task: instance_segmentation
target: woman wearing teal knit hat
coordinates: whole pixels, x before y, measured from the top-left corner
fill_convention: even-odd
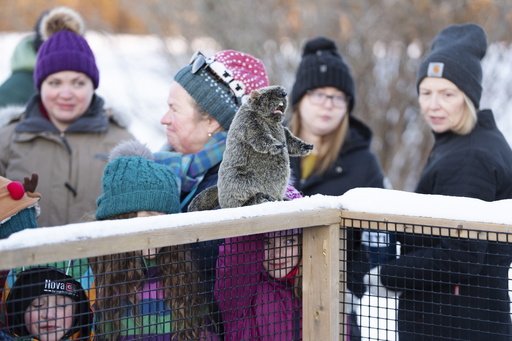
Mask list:
[[[171,340],[198,339],[202,337],[208,340],[217,340],[216,334],[206,326],[209,321],[204,299],[200,293],[198,273],[195,269],[188,245],[178,245],[156,249],[127,252],[118,254],[96,257],[89,260],[95,276],[97,299],[94,305],[98,318],[96,335],[99,340]],[[112,152],[102,180],[103,194],[98,198],[96,216],[97,220],[120,219],[179,213],[179,195],[176,177],[169,167],[155,163],[151,153],[145,146],[134,140],[119,144]]]

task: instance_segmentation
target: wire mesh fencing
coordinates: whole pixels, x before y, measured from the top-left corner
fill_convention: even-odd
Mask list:
[[[295,205],[300,208],[261,214],[256,207],[235,209],[229,219],[216,212],[182,214],[179,220],[172,216],[140,218],[114,222],[107,221],[32,230],[33,245],[20,245],[0,240],[0,266],[5,283],[1,288],[0,336],[6,338],[53,340],[325,340],[509,340],[510,334],[509,268],[512,261],[511,226],[408,216],[396,216],[366,213],[314,206],[305,210],[298,200],[291,203],[278,203],[284,207]],[[100,236],[88,231],[107,230],[115,225],[136,227],[139,222],[153,229],[135,228],[122,236],[113,233]],[[74,229],[75,239],[36,242],[40,235],[51,232],[56,236]]]
[[[365,296],[355,298],[347,291],[339,294],[349,302],[347,312],[357,316],[357,329],[362,340],[508,340],[512,339],[511,326],[509,284],[509,273],[512,256],[511,234],[502,229],[482,225],[476,229],[470,229],[460,225],[453,227],[434,224],[444,222],[433,218],[431,222],[414,223],[419,219],[405,218],[401,222],[379,221],[368,219],[344,219],[344,225],[353,230],[371,228],[392,233],[396,236],[398,251],[395,257],[371,269],[368,273],[362,274]],[[387,245],[383,245],[378,249],[385,250]],[[345,321],[349,326],[350,335],[350,319]]]

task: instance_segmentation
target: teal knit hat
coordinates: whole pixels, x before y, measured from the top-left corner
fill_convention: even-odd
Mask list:
[[[95,215],[97,220],[104,220],[120,214],[144,211],[151,211],[169,214],[180,212],[177,180],[171,168],[154,162],[151,151],[137,141],[128,141],[120,144],[113,149],[110,155],[110,160],[104,171],[102,181],[103,193],[97,200],[98,208]]]
[[[232,50],[225,50],[216,53],[214,56],[207,58],[198,51],[194,55],[190,64],[178,71],[174,78],[189,94],[203,110],[219,122],[224,129],[228,130],[233,119],[244,99],[252,91],[269,85],[267,74],[262,61],[248,54]]]

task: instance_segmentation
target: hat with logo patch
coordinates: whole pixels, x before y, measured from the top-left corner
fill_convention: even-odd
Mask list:
[[[86,295],[80,283],[56,268],[50,267],[35,267],[23,271],[18,275],[16,280],[10,291],[5,303],[6,307],[7,321],[8,327],[11,333],[19,337],[30,336],[25,324],[24,315],[27,308],[35,298],[45,295],[60,295],[72,298],[75,305],[73,316],[75,316],[73,326],[66,334],[68,336],[80,332],[80,335],[89,335],[92,321],[92,312]]]
[[[427,77],[432,77],[445,78],[453,83],[470,98],[477,109],[479,107],[482,91],[482,70],[481,61],[486,54],[487,46],[487,40],[485,32],[479,25],[471,24],[451,25],[442,30],[435,38],[432,43],[431,51],[420,65],[418,72],[416,85],[419,92],[419,86],[422,80]]]

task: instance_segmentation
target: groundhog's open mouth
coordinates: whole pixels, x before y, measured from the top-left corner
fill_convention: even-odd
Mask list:
[[[284,107],[284,103],[282,102],[280,102],[279,105],[273,113],[277,114],[281,114],[282,115],[285,108]]]

